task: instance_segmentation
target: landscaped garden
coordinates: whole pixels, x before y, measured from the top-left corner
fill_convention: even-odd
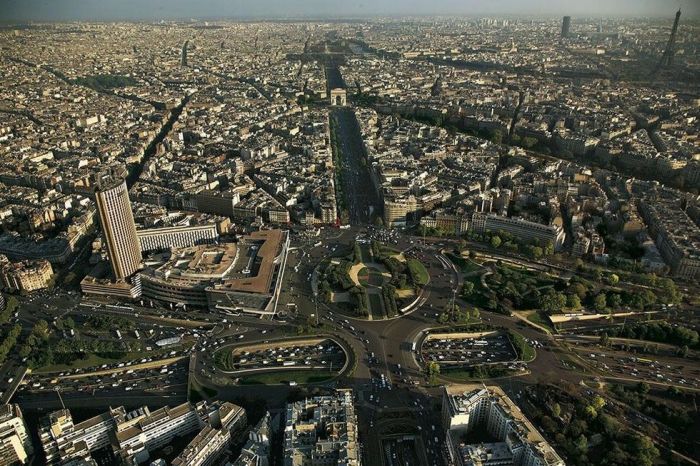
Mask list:
[[[423,287],[429,282],[430,278],[425,266],[418,260],[404,257],[401,252],[376,241],[357,241],[350,246],[350,252],[341,253],[337,256],[326,259],[319,267],[319,296],[328,304],[334,306],[347,315],[375,320],[399,316],[400,310],[415,300]]]

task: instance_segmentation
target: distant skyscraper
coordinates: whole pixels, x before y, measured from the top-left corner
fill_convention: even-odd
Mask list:
[[[679,9],[676,14],[670,37],[659,64],[658,67],[659,68],[667,67],[672,65],[675,52],[675,42],[681,14],[681,10]]]
[[[142,260],[141,251],[130,203],[126,181],[122,179],[112,179],[96,190],[96,201],[113,273],[115,278],[119,280],[131,276],[139,267]]]
[[[564,16],[563,19],[561,34],[561,37],[568,37],[570,32],[571,18],[570,16]]]

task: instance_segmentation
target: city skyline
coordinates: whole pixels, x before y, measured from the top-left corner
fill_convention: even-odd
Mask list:
[[[549,17],[569,15],[585,18],[596,17],[671,17],[677,8],[682,8],[685,18],[697,18],[700,14],[700,4],[691,0],[672,2],[661,0],[624,0],[613,2],[594,0],[584,3],[571,0],[561,0],[554,5],[544,0],[503,0],[491,2],[476,1],[440,0],[428,3],[421,0],[390,0],[341,2],[318,0],[299,0],[283,2],[279,0],[264,0],[253,3],[242,0],[209,0],[194,2],[187,0],[124,0],[118,2],[110,0],[7,0],[0,15],[0,22],[45,21],[112,21],[116,20],[137,21],[178,20],[197,19],[206,20],[239,19],[244,20],[267,19],[330,19],[378,17],[443,16],[453,15],[463,17],[493,16],[526,17]]]
[[[0,17],[48,17],[57,21],[0,25],[0,339],[0,466],[32,465],[137,466],[289,466],[331,464],[354,466],[636,466],[698,464],[700,381],[700,22],[692,17],[697,6],[655,0],[590,2],[414,0],[287,1],[79,0],[4,0]]]

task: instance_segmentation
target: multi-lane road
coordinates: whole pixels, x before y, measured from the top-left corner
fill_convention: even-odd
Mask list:
[[[314,299],[311,276],[315,266],[337,248],[346,247],[359,235],[367,232],[367,228],[353,227],[347,230],[323,229],[319,237],[308,239],[298,234],[293,235],[293,249],[289,256],[279,306],[296,310],[283,319],[264,320],[243,316],[235,317],[235,324],[206,314],[133,306],[131,313],[140,312],[140,321],[185,329],[204,326],[194,350],[194,368],[188,372],[198,385],[215,389],[219,399],[265,399],[270,409],[282,409],[290,392],[301,388],[284,385],[234,385],[230,380],[220,383],[226,377],[213,364],[213,351],[225,345],[267,343],[294,335],[295,326],[318,320],[323,326],[316,331],[335,337],[346,349],[352,359],[347,370],[336,379],[316,385],[323,387],[343,386],[355,388],[361,432],[368,438],[364,453],[368,457],[410,458],[409,462],[440,464],[439,439],[441,435],[439,412],[440,388],[429,386],[412,344],[421,342],[425,331],[438,326],[437,317],[453,299],[462,307],[468,305],[458,298],[463,276],[441,253],[451,244],[445,240],[424,240],[399,234],[393,247],[404,251],[409,250],[426,265],[430,279],[424,290],[424,299],[408,314],[393,319],[371,321],[342,315]],[[565,381],[578,384],[601,375],[598,368],[584,357],[593,350],[572,351],[566,338],[550,336],[514,317],[484,312],[481,316],[484,323],[493,327],[517,330],[527,339],[540,341],[544,347],[538,349],[536,358],[521,375],[496,381],[515,399],[528,384],[542,381]],[[187,383],[176,383],[161,391],[137,386],[127,392],[121,387],[100,389],[90,393],[67,391],[60,393],[65,406],[93,406],[149,404],[155,405],[172,404],[187,399]],[[23,310],[18,317],[26,326],[41,318],[49,319],[67,310],[87,313],[91,310],[78,306],[80,298],[75,294],[62,293],[56,297],[40,294],[24,300]],[[60,407],[61,401],[56,393],[33,393],[27,390],[16,397],[25,407],[47,409]],[[383,444],[377,439],[394,434],[400,425],[410,425],[410,431],[399,433],[415,436],[418,446],[413,453],[398,442]],[[128,311],[115,308],[109,311],[127,316]],[[649,377],[658,377],[657,373],[649,372]]]

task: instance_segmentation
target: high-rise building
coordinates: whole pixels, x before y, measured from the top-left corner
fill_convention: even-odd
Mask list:
[[[565,16],[564,15],[562,24],[561,37],[568,37],[570,32],[571,18],[570,16]]]
[[[670,37],[659,64],[657,68],[669,67],[673,64],[673,60],[675,52],[675,44],[678,27],[681,14],[681,10],[679,9],[676,14]]]
[[[458,466],[491,465],[538,466],[566,466],[562,459],[500,387],[473,384],[444,387],[442,419],[446,430],[446,445],[451,464]],[[494,438],[496,442],[467,444],[463,440],[466,435],[475,431],[485,433]]]
[[[24,464],[28,461],[29,456],[33,454],[33,448],[30,437],[19,406],[15,404],[7,404],[0,407],[0,466]]]
[[[107,246],[108,253],[115,280],[122,280],[132,275],[139,267],[142,260],[140,245],[135,225],[126,182],[123,178],[102,183],[96,190],[96,199],[101,225]]]

